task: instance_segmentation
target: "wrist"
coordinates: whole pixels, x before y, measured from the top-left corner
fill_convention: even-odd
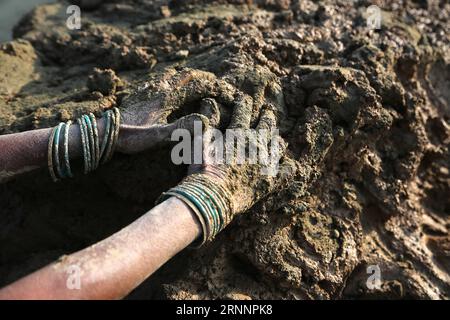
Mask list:
[[[187,177],[177,186],[164,193],[158,200],[159,203],[171,197],[175,197],[187,204],[194,212],[202,228],[202,237],[196,245],[198,247],[211,240],[230,223],[233,217],[234,211],[231,192],[229,192],[224,180],[202,173],[198,173]]]
[[[95,118],[94,114],[90,113],[82,116],[76,120],[76,124],[72,125],[72,121],[62,122],[56,127],[53,128],[48,139],[47,158],[49,172],[52,178],[55,182],[61,179],[73,177],[70,161],[82,156],[83,160],[85,174],[95,170],[102,164],[110,160],[117,145],[120,122],[120,111],[116,108],[105,112],[105,116],[99,119]]]
[[[132,154],[141,151],[139,145],[139,141],[141,141],[140,137],[143,132],[142,128],[126,125],[121,125],[120,127],[118,140],[116,146],[116,151],[121,153],[128,154]]]

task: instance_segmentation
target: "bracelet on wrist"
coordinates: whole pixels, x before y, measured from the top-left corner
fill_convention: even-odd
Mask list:
[[[86,174],[95,170],[99,167],[100,163],[104,164],[109,161],[114,153],[118,140],[120,125],[120,112],[118,108],[114,108],[105,112],[106,126],[101,146],[97,122],[95,116],[91,113],[88,115],[83,115],[75,121],[79,125],[84,168],[84,173]],[[70,164],[69,147],[69,131],[73,121],[68,120],[66,123],[62,122],[51,131],[48,144],[48,168],[52,180],[56,182],[65,178],[73,178],[73,172]],[[63,148],[59,148],[62,139]]]
[[[212,240],[219,233],[231,222],[232,214],[232,207],[230,199],[230,194],[222,184],[215,180],[203,174],[193,174],[184,179],[180,184],[161,195],[157,202],[157,204],[171,197],[175,197],[181,200],[191,208],[200,222],[202,229],[202,236],[192,246],[199,248],[207,242]]]

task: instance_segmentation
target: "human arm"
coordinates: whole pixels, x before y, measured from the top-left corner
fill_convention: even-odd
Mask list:
[[[48,160],[48,145],[50,136],[53,128],[46,128],[5,135],[0,135],[0,184],[21,174],[26,173],[47,166]],[[201,115],[189,115],[169,124],[148,125],[137,125],[125,118],[125,123],[121,123],[119,133],[116,149],[117,152],[131,154],[140,152],[165,142],[169,142],[172,132],[178,128],[184,128],[190,130],[193,128],[193,121],[202,121]],[[69,133],[69,152],[71,160],[76,160],[82,156],[82,149],[80,129],[78,125],[71,125]],[[97,120],[100,144],[102,144],[107,120],[103,117]]]
[[[90,247],[70,255],[63,257],[57,261],[27,276],[0,290],[0,300],[7,299],[95,299],[119,299],[124,297],[155,271],[176,254],[187,246],[199,236],[201,229],[197,219],[190,208],[183,202],[175,198],[170,198],[152,209],[134,222],[108,238]],[[69,271],[80,271],[79,289],[74,288],[70,289],[70,276],[77,276]]]

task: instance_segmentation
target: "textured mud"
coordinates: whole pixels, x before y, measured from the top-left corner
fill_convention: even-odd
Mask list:
[[[89,111],[97,113],[114,105],[126,109],[160,91],[168,92],[174,76],[190,74],[184,89],[176,90],[163,103],[185,104],[184,111],[199,111],[202,99],[210,98],[226,111],[237,101],[249,103],[249,119],[254,125],[263,106],[273,106],[280,115],[279,129],[289,147],[280,178],[290,182],[237,218],[213,243],[197,251],[184,251],[131,294],[130,298],[202,299],[207,298],[248,299],[271,298],[304,299],[375,298],[407,298],[448,299],[450,295],[450,86],[449,25],[450,5],[445,1],[413,1],[377,2],[383,10],[382,29],[374,32],[366,28],[365,12],[371,1],[292,1],[288,0],[222,1],[182,0],[136,1],[92,1],[83,12],[83,25],[80,31],[69,31],[65,26],[65,3],[40,6],[21,20],[14,30],[15,40],[0,46],[0,134],[51,126]],[[89,177],[80,177],[62,184],[52,184],[45,171],[34,173],[0,186],[1,219],[0,230],[0,285],[6,284],[68,252],[80,249],[122,228],[150,208],[158,195],[182,179],[187,168],[172,166],[167,148],[132,157],[117,155],[111,163]],[[378,265],[381,271],[382,287],[369,290],[367,266]]]

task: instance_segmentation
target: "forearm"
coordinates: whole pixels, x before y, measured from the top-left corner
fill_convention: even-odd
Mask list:
[[[52,128],[47,128],[0,136],[0,183],[20,174],[25,173],[43,167],[47,166],[48,160],[48,144]],[[69,149],[70,159],[74,160],[82,156],[82,149],[80,129],[78,125],[71,125],[69,135]],[[105,120],[102,118],[97,120],[99,135],[101,142],[104,133],[105,125]]]
[[[0,183],[12,178],[17,175],[24,173],[46,166],[48,163],[48,149],[49,139],[52,133],[52,128],[48,128],[0,136]],[[115,150],[122,153],[131,154],[140,152],[156,146],[161,143],[170,142],[172,134],[176,128],[188,129],[193,132],[196,121],[200,123],[207,123],[207,119],[201,115],[193,114],[179,119],[175,122],[163,125],[163,124],[143,126],[138,126],[127,124],[127,118],[121,118],[117,140],[114,139],[114,144]],[[83,154],[82,149],[82,145],[81,132],[79,126],[75,122],[70,128],[68,140],[69,152],[69,159],[74,160],[78,158]],[[105,133],[107,126],[107,118],[97,119],[98,137],[101,146],[105,137]],[[63,147],[63,133],[60,133],[59,148]]]
[[[175,198],[170,198],[154,208],[135,222],[108,238],[88,248],[63,258],[56,262],[16,282],[0,291],[0,299],[117,299],[125,296],[173,256],[191,243],[200,235],[201,229],[197,219],[187,205]],[[69,289],[67,285],[69,277],[74,275],[67,272],[71,269],[80,271],[80,289]]]

